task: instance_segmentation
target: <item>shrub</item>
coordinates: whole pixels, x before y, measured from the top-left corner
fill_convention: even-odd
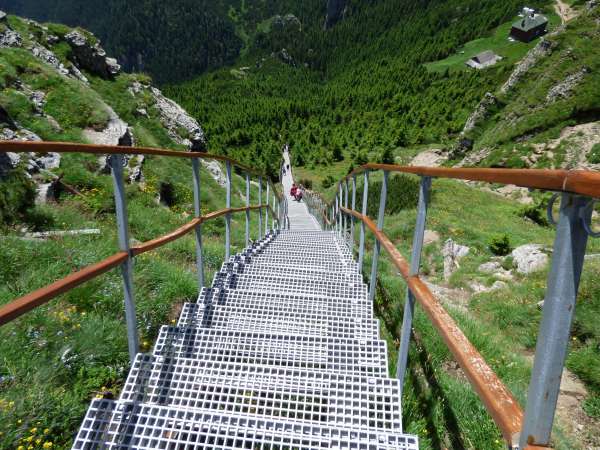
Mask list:
[[[489,248],[491,252],[495,255],[500,256],[506,256],[512,251],[508,235],[504,234],[505,235],[495,237],[490,241]]]
[[[545,226],[545,227],[549,225],[546,215],[546,209],[543,204],[544,203],[540,203],[536,205],[527,206],[521,209],[519,213],[520,216],[528,219],[541,226]]]
[[[328,176],[324,178],[322,182],[322,186],[324,189],[328,189],[329,188],[335,184],[335,180],[332,175],[328,175]]]
[[[385,214],[395,214],[405,209],[416,208],[419,196],[419,180],[405,175],[397,175],[390,178],[388,182],[388,188]],[[368,215],[375,218],[378,214],[382,183],[381,181],[376,181],[369,184],[368,205]],[[362,188],[357,191],[357,205],[362,205],[362,198],[363,190]]]
[[[311,179],[304,178],[298,180],[298,183],[308,189],[312,189],[313,185],[313,183]]]
[[[600,144],[595,144],[588,155],[588,161],[593,164],[600,164]]]

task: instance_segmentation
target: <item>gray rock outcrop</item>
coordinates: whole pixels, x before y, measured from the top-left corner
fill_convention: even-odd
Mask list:
[[[533,273],[544,269],[548,263],[549,259],[548,255],[542,251],[543,247],[537,244],[528,244],[515,248],[511,255],[518,272],[525,275]]]
[[[448,239],[444,244],[442,250],[442,254],[444,262],[444,277],[447,281],[453,273],[459,268],[459,260],[467,256],[470,251],[469,247],[458,244],[451,239]]]
[[[121,72],[121,67],[114,58],[107,57],[105,50],[97,43],[92,45],[82,33],[76,30],[74,30],[64,36],[66,41],[71,47],[73,62],[81,69],[87,70],[105,79],[112,79]]]
[[[546,104],[552,104],[558,100],[563,99],[570,97],[573,90],[582,82],[584,78],[591,71],[587,67],[583,67],[583,68],[576,72],[568,76],[566,79],[552,87],[549,91],[546,98]]]
[[[518,64],[506,82],[502,87],[500,91],[503,95],[507,93],[514,88],[514,87],[528,71],[532,68],[542,59],[550,55],[557,44],[552,41],[543,39],[533,48],[527,54]]]
[[[470,131],[472,131],[475,127],[489,116],[490,109],[494,107],[497,103],[497,99],[491,92],[487,92],[484,97],[480,102],[475,111],[471,115],[468,119],[462,132],[462,135],[464,135]]]
[[[7,28],[4,32],[0,33],[0,48],[21,47],[22,45],[22,39],[21,35],[17,32],[11,29]]]
[[[187,146],[192,151],[205,152],[207,144],[205,135],[202,129],[196,120],[187,114],[187,113],[180,105],[164,96],[160,90],[154,87],[149,87],[155,101],[154,107],[158,110],[161,122],[166,127],[171,138],[177,142]],[[178,132],[178,128],[186,129],[188,136],[182,137]],[[138,92],[143,88],[139,83],[133,85],[131,89]]]

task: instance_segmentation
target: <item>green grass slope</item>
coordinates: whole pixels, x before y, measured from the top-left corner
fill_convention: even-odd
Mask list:
[[[118,270],[113,270],[0,328],[0,449],[69,448],[91,399],[96,396],[117,397],[129,368],[121,277]],[[97,155],[64,154],[59,169],[52,169],[46,177],[62,176],[62,181],[83,194],[60,193],[57,201],[42,205],[35,205],[35,185],[20,166],[0,181],[0,306],[115,253],[118,249],[111,176],[100,173]],[[10,15],[7,24],[24,36],[24,48],[0,49],[0,102],[12,120],[46,140],[85,142],[85,128],[102,129],[108,121],[107,104],[132,127],[137,145],[181,149],[161,122],[153,97],[145,92],[134,97],[128,90],[134,82],[149,83],[147,76],[123,73],[112,81],[85,72],[89,84],[61,75],[52,67],[35,58],[26,47],[44,41],[45,31],[38,25]],[[161,325],[172,323],[183,301],[193,301],[198,292],[195,259],[195,239],[187,236],[167,246],[136,258],[134,277],[138,324],[143,351],[149,350]],[[127,184],[130,236],[140,243],[161,236],[190,221],[193,214],[192,170],[189,160],[147,156],[143,166],[144,182]],[[224,258],[224,220],[220,219],[203,225],[204,253],[208,283]],[[204,213],[225,207],[225,192],[208,170],[202,168],[202,209]],[[75,230],[98,227],[100,235],[55,237],[48,239],[25,238],[25,231]],[[244,214],[233,216],[233,253],[244,247]],[[234,174],[233,206],[244,206],[245,180]],[[43,115],[38,112],[22,86],[44,93]],[[164,184],[172,186],[172,200],[168,207],[157,203],[158,194]],[[65,66],[69,65],[68,49],[54,49]],[[252,237],[257,238],[258,217],[252,213]],[[257,188],[253,185],[252,204],[258,203]],[[65,26],[49,25],[51,30],[70,31]],[[148,115],[139,115],[139,109],[146,109]]]

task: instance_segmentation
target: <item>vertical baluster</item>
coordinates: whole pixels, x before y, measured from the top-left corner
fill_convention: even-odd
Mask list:
[[[355,244],[355,233],[354,235],[355,227],[355,217],[351,215],[350,232],[351,251],[353,255],[353,252]],[[352,193],[351,208],[354,212],[356,209],[356,176],[354,173],[352,176]]]
[[[139,348],[139,340],[137,326],[134,289],[133,284],[133,258],[130,251],[127,208],[125,187],[123,179],[123,170],[124,160],[121,154],[115,154],[110,157],[111,170],[113,179],[116,214],[120,250],[129,254],[128,258],[121,265],[124,290],[124,301],[128,340],[128,346],[131,365],[133,363]]]
[[[369,298],[370,302],[373,302],[376,290],[377,280],[378,261],[380,252],[381,245],[378,239],[375,238],[372,266],[369,290]],[[380,201],[378,220],[377,225],[379,231],[383,230],[387,195],[387,191],[389,172],[384,170],[383,176],[384,174],[381,192]]]
[[[250,210],[246,209],[245,217],[245,239],[246,247],[250,246]],[[246,207],[249,208],[250,204],[250,174],[247,172],[245,177],[246,181]]]
[[[265,236],[266,236],[269,230],[268,221],[269,213],[269,209],[270,189],[270,184],[268,179],[267,177],[266,188],[266,196],[265,221]]]
[[[523,427],[520,437],[520,448],[524,448],[528,445],[547,446],[549,445],[564,364],[568,348],[569,338],[588,238],[583,221],[590,223],[592,211],[587,198],[563,193],[553,252],[551,269],[548,278],[546,295],[543,307],[543,315],[538,336],[534,364],[531,376]]]
[[[225,261],[228,261],[230,257],[231,237],[231,214],[232,213],[228,212],[225,217],[226,228],[225,257]],[[231,209],[231,195],[232,183],[231,168],[231,164],[228,160],[226,163],[227,187],[226,185],[226,208]]]
[[[364,221],[361,221],[361,228],[359,248],[359,256],[358,265],[359,271],[361,274],[363,270],[364,254],[365,247],[366,227]],[[367,215],[368,201],[369,179],[369,172],[368,170],[364,172],[363,202],[362,207],[362,214],[365,218]]]
[[[411,260],[410,261],[410,275],[414,276],[419,274],[420,265],[425,231],[431,181],[430,177],[421,177],[416,224],[414,233]],[[411,291],[407,287],[407,292],[404,310],[400,347],[398,352],[397,375],[401,392],[402,392],[404,379],[406,371],[408,354],[412,329],[414,310],[415,298]]]
[[[197,277],[198,279],[198,288],[200,292],[204,286],[204,268],[203,259],[202,236],[202,224],[200,223],[195,228]],[[198,218],[202,217],[201,206],[201,190],[200,177],[199,162],[198,158],[192,158],[193,179],[194,205],[195,217]]]
[[[348,231],[350,218],[351,216],[344,214],[344,224],[343,237],[345,242],[347,242],[348,235]],[[349,195],[348,182],[347,178],[344,183],[344,208],[348,209]]]
[[[258,211],[258,239],[260,240],[262,237],[262,176],[259,176],[258,181],[259,184],[258,189],[258,199],[260,207]]]
[[[275,230],[275,221],[279,216],[278,217],[279,209],[279,205],[277,202],[277,198],[275,195],[275,188],[273,185],[273,218],[271,221],[271,228]]]

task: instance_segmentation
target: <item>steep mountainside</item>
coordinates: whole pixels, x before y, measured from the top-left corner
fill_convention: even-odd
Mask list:
[[[291,144],[296,165],[325,166],[345,160],[345,167],[367,160],[389,160],[402,148],[445,140],[461,131],[470,113],[487,90],[492,89],[507,78],[513,67],[508,61],[484,71],[429,71],[423,63],[444,58],[456,51],[465,42],[493,33],[496,27],[514,19],[521,6],[520,1],[501,2],[461,0],[421,2],[406,0],[400,2],[390,1],[372,2],[351,1],[345,5],[344,19],[326,31],[320,26],[306,26],[299,17],[285,15],[259,30],[252,44],[235,66],[208,73],[193,81],[169,87],[166,91],[179,101],[203,123],[215,151],[224,151],[268,168],[284,143]],[[540,1],[534,4],[552,10],[548,2]],[[530,46],[517,46],[525,53]]]
[[[60,25],[44,25],[0,12],[0,139],[69,141],[202,150],[207,146],[201,126],[151,84],[147,76],[121,73],[117,63],[107,56],[89,32]],[[68,449],[91,398],[117,396],[129,366],[120,274],[115,270],[93,280],[9,324],[0,328],[0,449]],[[0,302],[4,304],[106,258],[118,249],[112,182],[105,157],[95,155],[42,153],[22,154],[0,154]],[[190,220],[193,195],[191,164],[187,159],[126,157],[127,195],[131,239],[145,242],[172,231]],[[175,317],[178,306],[198,294],[194,258],[195,240],[188,236],[169,246],[136,259],[135,272],[136,303],[142,351],[148,350],[160,326]],[[223,169],[218,163],[208,161],[201,170],[203,212],[221,209],[225,203]],[[222,261],[224,252],[221,237],[225,226],[220,220],[203,225],[205,267],[208,280]],[[236,252],[243,246],[244,230],[239,216],[233,218],[233,247]],[[234,206],[243,206],[244,181],[234,174]],[[257,204],[257,189],[252,189],[252,204]],[[253,238],[258,223],[252,214]]]

